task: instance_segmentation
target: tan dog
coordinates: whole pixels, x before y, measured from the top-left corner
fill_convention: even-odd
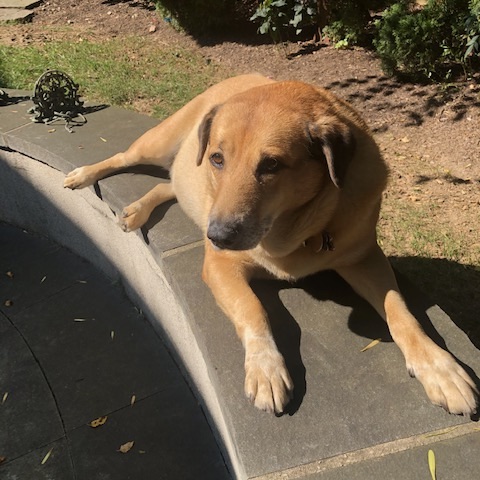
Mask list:
[[[157,205],[175,196],[184,210],[206,234],[203,276],[220,306],[232,321],[245,348],[246,394],[258,408],[281,413],[290,400],[293,384],[272,336],[266,312],[249,286],[250,279],[259,272],[268,272],[277,278],[291,280],[325,269],[334,269],[387,320],[392,337],[404,354],[409,373],[419,379],[431,401],[452,413],[469,415],[475,412],[477,391],[474,383],[454,358],[431,340],[408,310],[400,294],[392,269],[376,241],[376,228],[382,193],[386,185],[387,169],[367,127],[353,108],[325,90],[299,82],[275,82],[258,75],[245,75],[221,82],[197,97],[172,116],[142,136],[126,151],[97,164],[78,168],[66,176],[65,187],[82,188],[117,170],[139,164],[158,164],[170,170],[172,183],[161,184],[124,210],[122,222],[126,231],[141,227]]]

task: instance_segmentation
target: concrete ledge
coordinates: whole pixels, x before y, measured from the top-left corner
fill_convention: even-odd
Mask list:
[[[115,108],[98,110],[88,115],[88,123],[69,135],[61,125],[30,124],[27,114],[28,101],[0,108],[0,219],[44,234],[90,260],[111,277],[122,281],[128,294],[166,339],[184,366],[208,413],[237,478],[304,478],[329,466],[330,478],[335,479],[343,457],[359,451],[368,451],[370,460],[398,452],[399,441],[407,449],[437,441],[443,438],[424,434],[456,426],[460,436],[473,432],[476,426],[464,418],[450,416],[429,403],[420,384],[408,377],[401,354],[389,339],[385,326],[372,310],[333,274],[322,274],[293,285],[280,282],[257,282],[254,287],[270,315],[275,336],[295,382],[295,398],[288,413],[279,418],[257,411],[247,403],[243,393],[243,351],[230,323],[219,310],[200,276],[203,254],[200,233],[176,204],[160,207],[143,231],[125,235],[117,225],[116,216],[123,206],[142,195],[165,175],[154,170],[122,174],[101,181],[95,188],[77,191],[63,190],[63,175],[74,167],[100,160],[124,149],[144,131],[156,124],[156,120]],[[405,283],[404,290],[413,309],[426,328],[436,334],[438,342],[444,339],[449,349],[476,372],[480,372],[480,358],[478,351],[440,308],[432,304],[414,288]],[[374,337],[385,341],[365,353],[360,350]],[[480,469],[480,459],[472,453],[466,462]],[[457,480],[472,478],[458,474]]]
[[[0,0],[0,22],[5,22],[24,21],[28,20],[33,16],[33,12],[31,9],[37,6],[41,3],[41,0]]]
[[[0,9],[0,23],[4,22],[8,23],[9,22],[14,22],[27,21],[33,16],[33,12],[28,10],[8,8],[3,8],[5,9]]]

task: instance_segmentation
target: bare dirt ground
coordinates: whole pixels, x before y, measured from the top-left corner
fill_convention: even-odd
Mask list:
[[[392,255],[436,257],[440,262],[447,256],[447,247],[437,238],[430,244],[424,239],[420,252],[414,231],[398,233],[403,227],[390,217],[393,211],[406,210],[411,218],[418,211],[418,222],[445,232],[453,231],[462,242],[454,255],[457,266],[474,265],[476,273],[456,276],[456,285],[450,285],[437,292],[441,297],[453,295],[454,309],[461,318],[465,314],[477,323],[478,289],[470,284],[477,281],[480,261],[480,241],[478,231],[480,223],[480,75],[448,85],[424,85],[404,83],[384,75],[379,62],[372,53],[361,49],[340,50],[308,43],[289,43],[282,46],[229,40],[196,39],[172,29],[147,1],[129,0],[49,0],[37,7],[32,23],[0,28],[0,43],[19,45],[62,37],[76,41],[80,38],[98,39],[136,35],[149,38],[155,44],[175,44],[197,51],[207,59],[218,63],[233,74],[256,71],[278,79],[294,79],[307,81],[328,88],[354,105],[364,117],[372,129],[391,170],[391,180],[385,196],[381,226],[386,251]],[[449,268],[439,270],[426,263],[424,276],[449,275]],[[397,267],[406,271],[418,269],[418,261],[411,269],[409,263],[399,261]],[[431,287],[426,279],[427,291]]]

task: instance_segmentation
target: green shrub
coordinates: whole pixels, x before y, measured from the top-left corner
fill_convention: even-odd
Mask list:
[[[467,62],[474,56],[480,57],[480,0],[470,0],[469,7],[470,12],[465,21],[466,37],[466,48],[464,57]]]
[[[288,34],[293,29],[297,35],[303,32],[305,27],[310,26],[315,24],[317,20],[317,4],[316,0],[263,0],[259,4],[255,12],[250,18],[252,22],[259,23],[258,33],[263,34],[269,34],[275,42],[281,41],[282,37]]]
[[[259,3],[256,11],[251,20],[260,24],[257,32],[263,34],[270,34],[275,41],[279,41],[285,36],[291,33],[304,36],[314,31],[321,32],[338,46],[366,45],[371,35],[370,28],[371,24],[370,9],[377,10],[390,4],[395,0],[264,0]]]
[[[337,48],[357,45],[372,46],[377,52],[381,60],[384,71],[388,74],[407,74],[411,76],[447,79],[460,65],[466,74],[478,67],[480,58],[480,0],[429,0],[426,6],[422,8],[413,0],[288,0],[262,0],[250,20],[259,23],[258,33],[270,34],[275,41],[279,41],[293,31],[296,35],[311,31],[311,26],[316,25],[318,31],[324,26],[323,32]],[[371,13],[376,12],[382,18],[373,23]]]
[[[155,0],[158,11],[175,26],[180,28],[194,35],[206,35],[213,36],[219,32],[227,32],[240,27],[244,27],[254,10],[257,0]]]
[[[474,3],[477,7],[480,0],[430,0],[423,9],[413,8],[413,1],[401,1],[387,9],[382,19],[377,22],[377,34],[374,42],[374,46],[381,59],[383,68],[387,74],[405,73],[410,75],[445,79],[451,72],[451,68],[458,64],[466,68],[465,57],[470,40],[472,47],[470,54],[478,47],[477,38],[473,34],[469,37],[466,28],[468,22],[475,24],[469,7]],[[476,26],[478,32],[478,16]]]
[[[370,21],[370,16],[369,11],[365,4],[365,0],[338,0],[332,4],[329,14],[328,23],[322,32],[333,42],[336,47],[348,47],[356,45],[368,45],[368,29]]]

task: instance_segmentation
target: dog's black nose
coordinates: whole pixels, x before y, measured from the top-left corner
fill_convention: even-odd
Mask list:
[[[241,228],[239,224],[231,222],[223,222],[216,220],[210,220],[207,231],[207,236],[215,247],[222,249],[234,249],[239,240],[239,235]]]

